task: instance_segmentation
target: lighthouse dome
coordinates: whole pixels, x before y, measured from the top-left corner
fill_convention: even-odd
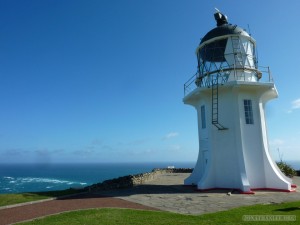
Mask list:
[[[227,16],[218,11],[214,15],[217,25],[214,29],[210,30],[202,39],[196,51],[198,62],[198,69],[199,77],[202,78],[208,76],[210,80],[214,75],[219,78],[220,76],[226,82],[231,80],[242,79],[256,82],[260,77],[257,71],[257,64],[255,50],[255,41],[243,28],[228,23]],[[240,78],[237,77],[238,74]]]
[[[236,34],[237,35],[250,36],[245,30],[240,27],[239,27],[236,25],[229,24],[227,23],[228,24],[223,24],[218,26],[207,33],[202,39],[200,43],[200,45],[205,42],[209,40],[214,38],[219,37],[226,35],[232,35]]]
[[[239,35],[250,36],[245,30],[241,28],[236,25],[229,24],[227,16],[218,11],[214,14],[215,19],[217,23],[217,27],[208,32],[202,39],[200,43],[200,45],[205,42],[209,40],[214,38],[219,37],[226,35]]]
[[[226,58],[231,57],[237,53],[245,55],[250,54],[252,55],[255,52],[247,49],[253,49],[254,40],[245,30],[240,27],[236,25],[229,24],[227,20],[227,16],[218,11],[214,15],[215,19],[217,23],[217,27],[209,31],[202,39],[199,46],[196,51],[198,59],[207,62],[223,62],[227,61],[231,66],[233,62],[231,59],[226,60]],[[250,45],[252,47],[244,49],[244,47]],[[247,41],[251,44],[246,44]]]

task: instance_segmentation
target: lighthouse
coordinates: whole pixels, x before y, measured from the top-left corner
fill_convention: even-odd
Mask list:
[[[204,36],[196,50],[198,65],[196,74],[187,81],[184,86],[185,95],[183,99],[184,103],[192,106],[197,110],[199,145],[199,155],[193,173],[184,181],[184,185],[196,185],[199,190],[222,189],[236,189],[244,193],[252,193],[256,190],[266,189],[290,192],[294,190],[291,179],[283,174],[271,157],[269,147],[265,111],[265,105],[269,101],[279,96],[268,67],[258,67],[256,53],[256,42],[254,38],[241,28],[228,22],[227,16],[218,11],[214,15],[217,25]]]

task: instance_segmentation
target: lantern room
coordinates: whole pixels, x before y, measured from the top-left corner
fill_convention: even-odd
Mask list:
[[[229,24],[226,16],[219,12],[215,12],[214,16],[217,22],[217,27],[208,32],[202,39],[199,46],[196,50],[196,52],[198,63],[198,75],[195,82],[197,86],[209,86],[213,79],[222,84],[228,81],[237,80],[256,82],[261,78],[261,73],[257,67],[257,59],[255,49],[256,44],[254,39],[244,30],[236,25]]]

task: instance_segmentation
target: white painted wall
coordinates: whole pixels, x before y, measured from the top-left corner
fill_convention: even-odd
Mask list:
[[[267,101],[277,97],[277,92],[273,83],[263,83],[239,81],[231,81],[219,87],[219,123],[229,130],[219,130],[211,124],[211,88],[200,87],[184,98],[184,103],[192,105],[196,108],[198,116],[199,146],[199,152],[197,164],[191,176],[184,181],[186,185],[193,184],[197,184],[199,189],[223,188],[239,189],[245,192],[248,192],[256,188],[269,188],[276,189],[291,190],[291,181],[282,174],[274,163],[269,153],[269,149],[265,117],[265,105]],[[254,124],[246,124],[245,120],[244,103],[244,99],[251,99],[253,112]],[[202,129],[201,122],[201,105],[205,105],[206,111],[206,129]],[[205,159],[209,159],[206,166]]]

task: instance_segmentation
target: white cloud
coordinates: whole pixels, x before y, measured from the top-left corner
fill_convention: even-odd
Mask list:
[[[7,156],[19,156],[28,155],[29,153],[29,151],[28,150],[20,149],[8,149],[4,151],[4,155]]]
[[[180,152],[181,148],[181,146],[179,145],[171,145],[170,147],[170,151],[173,152]]]
[[[134,140],[128,143],[128,145],[132,145],[136,146],[137,145],[141,145],[145,144],[148,140],[149,139],[136,139],[138,140]]]
[[[98,145],[98,146],[103,144],[103,141],[97,138],[91,141],[93,142],[90,144],[94,145]]]
[[[177,132],[171,132],[169,133],[163,137],[163,140],[167,140],[168,139],[173,138],[179,135],[179,133]]]
[[[282,160],[285,161],[299,161],[300,159],[300,140],[296,133],[296,136],[290,136],[283,139],[279,138],[270,140],[270,150],[272,157],[276,160],[284,159]]]
[[[91,149],[81,149],[83,150],[79,150],[73,151],[73,154],[78,155],[88,156],[89,155],[94,155],[95,154],[95,150]]]
[[[292,102],[292,109],[299,109],[300,107],[300,98],[298,99],[297,99],[293,101]]]
[[[269,146],[275,147],[279,147],[283,145],[284,145],[285,141],[281,139],[272,139],[274,140],[270,140],[269,144],[271,145]]]
[[[292,105],[290,109],[286,111],[288,112],[286,113],[291,113],[294,111],[292,110],[299,109],[300,109],[300,98],[297,99],[291,102],[291,106]]]

